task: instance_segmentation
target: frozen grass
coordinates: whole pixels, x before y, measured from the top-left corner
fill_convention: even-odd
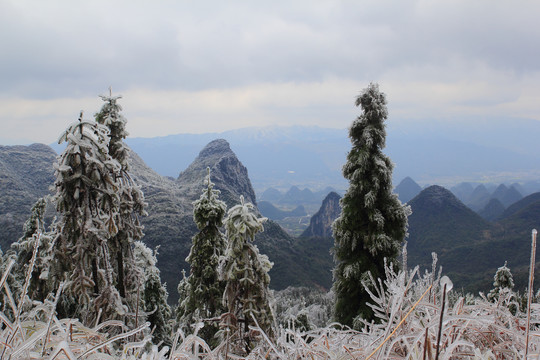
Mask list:
[[[250,329],[252,348],[247,356],[234,335],[224,331],[223,340],[215,349],[211,349],[203,340],[195,335],[184,336],[180,331],[176,332],[171,352],[166,346],[159,350],[157,344],[151,344],[151,334],[148,323],[135,329],[129,329],[120,321],[105,321],[92,328],[86,327],[75,319],[58,319],[55,315],[56,302],[61,293],[62,287],[44,303],[30,303],[28,298],[12,299],[13,319],[1,312],[0,353],[3,359],[219,359],[456,359],[525,359],[527,338],[527,313],[521,312],[510,291],[502,291],[497,303],[492,303],[482,296],[473,300],[455,295],[446,307],[442,309],[444,283],[451,289],[451,282],[445,277],[435,276],[431,273],[419,274],[418,268],[395,273],[388,267],[385,288],[380,280],[371,279],[370,284],[364,284],[369,288],[373,302],[372,306],[381,322],[367,324],[360,319],[356,323],[361,332],[333,324],[304,332],[281,327],[275,331],[275,337],[271,339],[255,327]],[[526,359],[540,359],[540,305],[532,304],[530,311],[529,349]],[[0,284],[4,291],[12,298],[6,279],[11,268],[9,264]],[[437,338],[442,311],[441,338],[437,354]]]

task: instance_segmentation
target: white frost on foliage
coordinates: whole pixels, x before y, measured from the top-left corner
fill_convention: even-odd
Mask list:
[[[273,266],[266,255],[261,255],[257,247],[252,243],[257,233],[263,231],[263,223],[268,219],[264,218],[258,218],[254,211],[254,206],[250,203],[245,203],[243,196],[240,196],[240,203],[230,209],[225,220],[226,235],[228,242],[224,255],[220,258],[219,271],[220,278],[226,282],[223,300],[230,313],[250,320],[252,316],[256,318],[260,326],[267,330],[271,327],[272,316],[269,301],[270,295],[268,289],[270,279],[268,272]]]
[[[56,302],[47,300],[44,304],[36,302],[17,319],[6,313],[0,313],[0,321],[3,325],[0,335],[0,352],[12,359],[50,359],[63,348],[63,355],[74,354],[80,358],[95,359],[158,360],[175,359],[198,359],[205,360],[230,358],[267,359],[367,359],[423,359],[424,348],[428,353],[428,358],[435,358],[435,347],[441,313],[442,294],[441,289],[443,284],[428,272],[421,276],[416,268],[411,271],[386,273],[387,290],[382,293],[372,292],[372,304],[382,310],[385,320],[380,324],[366,324],[359,332],[334,324],[324,325],[305,331],[288,327],[277,329],[274,337],[263,336],[250,350],[249,355],[236,353],[233,343],[226,337],[212,350],[198,335],[178,336],[169,350],[164,347],[160,350],[144,333],[149,327],[148,323],[134,329],[129,329],[120,321],[103,322],[92,328],[83,326],[77,319],[57,319],[54,310]],[[517,309],[513,315],[505,299],[495,304],[482,297],[471,301],[450,291],[444,313],[439,359],[524,359],[526,314]],[[317,304],[311,302],[319,297],[310,298],[309,292],[289,288],[276,298],[285,306],[295,307],[300,315]],[[540,354],[540,333],[535,325],[530,334],[529,358],[537,358]],[[540,308],[535,306],[531,315],[533,324],[540,324]],[[153,253],[142,248],[141,260],[153,262]],[[254,324],[250,329],[261,334],[262,330]],[[114,329],[112,334],[107,333],[106,329]],[[510,295],[503,291],[501,297]]]

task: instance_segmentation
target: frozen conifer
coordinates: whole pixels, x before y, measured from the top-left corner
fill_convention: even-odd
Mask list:
[[[129,151],[123,140],[129,135],[125,128],[127,121],[121,113],[122,107],[118,104],[118,100],[122,98],[121,96],[113,96],[111,92],[109,96],[101,95],[101,99],[105,102],[100,111],[95,116],[96,122],[107,126],[109,130],[109,155],[118,161],[124,171],[127,171],[129,166]]]
[[[108,248],[108,240],[118,232],[118,227],[116,222],[119,203],[118,187],[113,175],[120,171],[120,164],[108,155],[109,140],[107,127],[92,121],[83,120],[81,111],[79,121],[72,124],[60,137],[59,142],[66,141],[67,146],[54,165],[56,177],[55,183],[57,191],[55,198],[57,210],[61,215],[53,248],[52,268],[49,272],[49,277],[56,286],[62,281],[68,280],[62,300],[59,305],[59,315],[77,317],[87,324],[92,323],[101,308],[103,318],[111,319],[123,314],[125,310],[121,303],[121,299],[113,283],[111,261]]]
[[[166,287],[161,281],[160,271],[157,267],[157,250],[153,251],[140,241],[136,241],[134,245],[135,262],[139,269],[144,269],[144,280],[141,285],[140,293],[143,301],[143,311],[147,315],[146,320],[150,323],[153,330],[153,343],[157,344],[161,342],[166,345],[171,345],[171,325],[169,322],[172,312],[170,307],[167,302],[168,294]]]
[[[47,202],[47,197],[40,198],[33,206],[29,217],[26,221],[23,227],[24,232],[23,236],[10,245],[11,247],[2,258],[1,273],[4,273],[6,265],[14,260],[14,265],[8,275],[6,280],[10,289],[11,295],[14,299],[22,299],[23,286],[29,274],[28,283],[24,296],[32,300],[44,301],[49,293],[53,291],[47,278],[50,261],[51,243],[55,235],[51,232],[46,232],[44,219]],[[6,314],[14,315],[11,307],[9,298],[3,290],[0,294],[0,302],[2,305],[2,311]]]
[[[44,302],[49,293],[55,290],[48,281],[48,275],[51,258],[51,251],[52,241],[55,236],[54,232],[50,231],[46,231],[44,218],[48,197],[41,198],[33,205],[31,215],[24,225],[24,235],[17,241],[11,244],[11,250],[16,261],[15,267],[13,272],[18,281],[21,285],[25,280],[28,268],[35,246],[39,246],[28,288],[27,293],[32,300],[36,300]]]
[[[117,226],[117,230],[108,241],[108,245],[111,255],[112,265],[114,272],[113,280],[120,295],[127,303],[132,311],[138,306],[136,295],[140,270],[134,265],[133,246],[134,241],[140,240],[143,236],[143,228],[138,218],[146,214],[144,196],[142,192],[132,179],[129,173],[129,150],[123,141],[128,134],[125,128],[127,121],[121,113],[122,107],[117,103],[121,96],[113,96],[109,93],[109,96],[100,96],[105,103],[95,116],[96,122],[107,127],[109,140],[108,145],[108,154],[120,164],[120,170],[111,174],[118,189],[117,193],[119,198],[118,210],[115,214],[115,222]]]
[[[240,197],[241,203],[230,209],[225,220],[226,234],[228,242],[225,252],[220,261],[220,276],[226,283],[225,291],[223,297],[228,310],[238,319],[244,321],[244,329],[248,330],[248,325],[254,325],[253,316],[266,334],[271,334],[272,315],[269,303],[269,288],[270,278],[268,273],[273,265],[266,255],[260,254],[258,248],[252,243],[256,234],[263,231],[263,224],[267,218],[258,218],[254,211],[254,206],[250,203],[245,203],[243,196]]]
[[[189,288],[188,277],[186,276],[186,272],[183,268],[181,272],[182,274],[182,278],[179,283],[177,287],[177,291],[179,296],[178,306],[176,308],[176,316],[179,326],[183,327],[184,331],[189,330],[188,328],[191,324],[186,323],[184,318],[186,311],[187,305],[187,301],[189,297]]]
[[[200,320],[218,317],[225,312],[225,308],[222,304],[222,298],[225,286],[223,281],[219,281],[218,270],[219,258],[223,255],[225,248],[225,238],[220,229],[223,225],[223,219],[227,209],[225,203],[218,198],[220,192],[214,189],[210,177],[210,169],[207,167],[207,175],[204,182],[206,186],[199,199],[193,203],[194,207],[194,219],[199,231],[192,239],[193,244],[186,260],[191,265],[191,271],[186,283],[187,296],[181,300],[179,313],[183,315],[178,319],[181,324],[189,326]],[[210,344],[219,328],[217,322],[206,322],[204,327],[199,332],[199,336]]]
[[[372,309],[366,303],[371,299],[361,282],[367,282],[369,271],[376,278],[385,278],[384,258],[395,263],[401,244],[407,233],[407,217],[410,212],[409,208],[401,204],[396,195],[392,193],[392,172],[393,166],[390,159],[381,152],[385,145],[386,132],[384,122],[387,118],[386,97],[380,92],[377,84],[371,84],[356,98],[356,106],[362,107],[362,113],[353,123],[349,131],[352,148],[347,157],[347,161],[343,168],[343,175],[349,182],[349,187],[341,202],[342,211],[340,217],[332,224],[335,241],[334,256],[336,264],[334,271],[334,289],[336,298],[335,313],[336,320],[345,325],[352,326],[354,318],[358,316],[370,321],[373,317]]]
[[[494,288],[489,292],[488,296],[488,300],[496,302],[499,298],[500,293],[504,289],[511,291],[514,286],[513,276],[510,270],[507,266],[507,261],[502,267],[499,267],[495,275],[493,284]]]

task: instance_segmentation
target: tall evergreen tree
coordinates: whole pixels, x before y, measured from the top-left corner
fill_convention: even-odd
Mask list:
[[[128,135],[126,128],[127,119],[120,113],[122,109],[118,102],[121,96],[113,96],[109,93],[109,96],[100,96],[105,103],[95,116],[96,122],[107,127],[109,140],[108,145],[108,154],[121,165],[118,172],[111,174],[118,188],[119,204],[119,209],[115,217],[115,222],[118,228],[116,233],[107,241],[113,264],[115,285],[120,295],[132,310],[140,304],[136,304],[137,299],[136,294],[141,272],[134,264],[133,243],[143,237],[143,228],[138,217],[146,215],[144,195],[132,179],[129,173],[129,150],[123,141]]]
[[[260,327],[268,334],[272,333],[271,327],[273,318],[269,303],[269,289],[270,277],[268,273],[273,265],[266,255],[260,254],[257,246],[252,243],[257,233],[264,230],[263,224],[267,218],[258,218],[254,211],[253,204],[244,202],[243,195],[239,204],[229,209],[225,222],[226,232],[228,243],[224,254],[220,260],[220,277],[226,282],[225,291],[223,297],[228,310],[238,319],[244,321],[245,329],[254,324],[252,317],[256,319]]]
[[[113,283],[111,261],[108,248],[108,240],[119,231],[116,222],[119,200],[117,193],[118,187],[112,174],[118,173],[120,166],[118,162],[110,157],[108,153],[109,140],[107,127],[92,121],[83,120],[81,111],[79,121],[70,125],[60,138],[59,142],[66,141],[67,145],[65,150],[57,159],[55,166],[57,192],[55,198],[57,209],[61,216],[53,246],[53,259],[49,276],[55,285],[64,280],[68,281],[62,300],[59,305],[59,316],[77,317],[87,324],[92,323],[101,309],[104,318],[111,319],[123,314],[125,310],[121,303],[120,296]]]
[[[213,318],[219,316],[225,312],[225,308],[222,304],[222,298],[225,286],[223,281],[219,280],[218,268],[219,260],[225,249],[225,237],[220,231],[227,208],[225,203],[218,198],[220,191],[213,189],[214,185],[211,181],[209,168],[207,168],[207,175],[204,182],[206,187],[198,200],[193,203],[194,207],[193,213],[195,223],[200,231],[192,238],[193,244],[186,260],[191,265],[191,271],[187,281],[187,297],[178,305],[183,308],[178,312],[182,314],[178,321],[185,325],[190,325],[195,323],[194,319],[199,320]],[[211,344],[212,340],[219,329],[218,324],[214,322],[207,322],[203,328],[199,331],[199,335],[206,341]]]
[[[388,157],[383,154],[382,150],[385,146],[386,131],[384,122],[387,118],[386,97],[380,92],[377,84],[371,84],[356,98],[356,106],[362,107],[362,113],[353,123],[349,131],[352,148],[347,157],[347,161],[343,168],[343,175],[349,182],[349,188],[341,200],[341,213],[332,226],[335,240],[334,255],[336,266],[334,270],[335,319],[345,325],[352,326],[355,318],[359,316],[366,320],[373,320],[373,311],[367,304],[371,298],[361,282],[367,283],[369,271],[376,278],[385,278],[384,257],[395,264],[401,243],[407,234],[407,217],[410,213],[410,208],[401,204],[396,195],[392,193],[392,173],[393,165]]]

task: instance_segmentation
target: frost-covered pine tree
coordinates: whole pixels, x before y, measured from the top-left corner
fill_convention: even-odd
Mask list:
[[[499,267],[495,275],[493,284],[494,288],[489,292],[487,296],[490,301],[495,302],[499,299],[500,294],[503,289],[510,291],[513,289],[514,285],[513,276],[510,270],[507,266],[507,262],[505,260],[505,264],[501,267]]]
[[[194,207],[193,213],[195,222],[199,231],[192,239],[193,243],[189,254],[186,260],[190,265],[191,269],[187,282],[187,296],[181,300],[179,314],[183,313],[178,321],[185,326],[191,325],[201,320],[218,317],[226,311],[222,303],[222,299],[225,286],[224,282],[219,280],[218,268],[219,258],[223,255],[225,248],[225,237],[220,230],[223,225],[223,219],[227,210],[226,204],[219,199],[219,191],[215,189],[210,177],[210,169],[207,167],[207,175],[204,181],[205,187],[199,199],[193,203]],[[217,322],[206,322],[204,327],[197,334],[210,344],[219,329]]]
[[[98,313],[102,311],[102,318],[112,319],[124,315],[125,309],[121,302],[121,298],[113,282],[113,269],[108,247],[108,240],[118,232],[118,227],[116,222],[119,204],[118,187],[113,175],[120,171],[120,164],[108,154],[109,137],[108,128],[93,121],[84,120],[81,112],[80,120],[70,125],[60,138],[59,142],[67,141],[67,146],[54,165],[56,178],[55,184],[57,192],[55,198],[57,210],[61,215],[57,229],[57,235],[54,240],[49,278],[56,288],[61,281],[68,280],[58,309],[59,315],[79,318],[86,324],[92,323],[96,318]]]
[[[154,252],[141,241],[134,242],[134,253],[136,265],[141,269],[144,269],[144,279],[141,284],[140,293],[143,306],[142,311],[147,315],[146,320],[151,323],[153,342],[155,344],[162,343],[169,346],[171,345],[171,335],[172,329],[169,320],[172,314],[171,309],[167,302],[168,294],[167,289],[161,281],[160,271],[157,267],[157,248]]]
[[[115,222],[117,226],[117,231],[108,241],[108,247],[111,254],[114,272],[114,283],[120,295],[127,303],[133,312],[138,305],[136,296],[141,270],[134,266],[133,243],[143,237],[143,228],[138,217],[146,215],[144,196],[141,190],[132,179],[129,173],[129,150],[123,141],[128,135],[126,128],[127,121],[121,113],[122,107],[117,103],[121,96],[113,96],[109,93],[109,96],[100,96],[105,103],[95,116],[96,122],[107,127],[109,140],[108,145],[108,154],[120,164],[120,171],[111,174],[118,188],[117,193],[119,197],[119,209],[115,217]]]
[[[241,195],[239,204],[229,209],[225,222],[227,245],[225,253],[220,260],[220,278],[226,282],[223,298],[229,312],[244,323],[244,329],[248,330],[248,325],[254,325],[253,316],[257,321],[260,327],[268,334],[272,333],[271,327],[273,318],[269,304],[269,288],[270,278],[268,273],[273,265],[266,255],[260,254],[257,246],[252,243],[256,234],[264,230],[263,225],[267,218],[258,218],[254,211],[253,203],[245,203]]]
[[[100,95],[100,97],[105,103],[99,112],[95,114],[95,121],[104,125],[109,129],[109,135],[110,140],[108,146],[108,151],[110,156],[119,162],[124,172],[128,171],[129,165],[129,150],[123,141],[129,134],[126,130],[127,119],[121,114],[122,108],[118,103],[118,100],[122,98],[122,96],[113,96],[111,92],[108,96],[104,95]]]
[[[26,221],[24,225],[24,235],[15,242],[11,244],[11,251],[16,260],[15,267],[13,271],[20,284],[24,283],[27,272],[36,246],[38,247],[27,291],[27,295],[33,300],[44,302],[48,295],[57,289],[52,288],[48,280],[49,265],[51,260],[51,251],[52,241],[55,236],[53,231],[46,231],[44,218],[48,201],[48,197],[39,198],[32,208],[31,215]]]
[[[191,324],[185,323],[184,318],[187,306],[187,301],[189,297],[189,289],[188,276],[186,276],[186,272],[183,268],[181,271],[182,275],[182,279],[178,283],[177,290],[179,297],[178,304],[175,311],[176,313],[176,317],[178,324],[176,325],[183,327],[184,330],[188,330],[188,328]]]
[[[377,85],[372,83],[356,98],[356,106],[362,107],[362,113],[353,123],[348,132],[352,145],[343,169],[343,175],[349,182],[349,187],[341,202],[342,212],[333,225],[333,232],[335,241],[334,254],[336,265],[334,271],[335,319],[345,325],[352,326],[354,318],[359,316],[369,321],[373,319],[373,310],[366,304],[371,298],[362,283],[367,282],[369,271],[376,278],[385,278],[384,257],[395,264],[401,244],[407,233],[409,208],[401,204],[396,195],[392,193],[392,173],[393,165],[390,160],[382,151],[385,146],[386,131],[384,122],[387,118],[386,98]]]

